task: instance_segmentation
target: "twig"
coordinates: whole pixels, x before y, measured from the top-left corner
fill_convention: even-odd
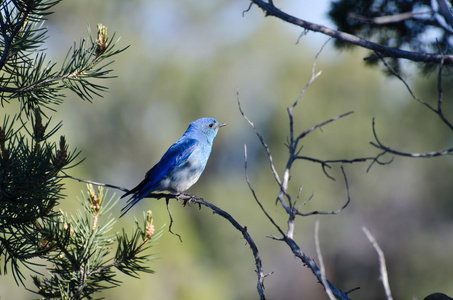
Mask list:
[[[419,158],[427,158],[441,156],[453,153],[453,147],[440,151],[429,152],[423,153],[409,153],[398,151],[386,146],[378,139],[375,126],[375,119],[373,118],[372,122],[373,134],[376,141],[376,143],[372,142],[370,142],[371,145],[384,151],[384,152],[379,155],[382,155],[386,153],[389,153],[400,156]]]
[[[366,235],[372,245],[375,249],[378,255],[379,259],[380,268],[381,280],[386,294],[387,300],[391,300],[393,299],[391,293],[390,287],[388,279],[388,275],[386,265],[384,253],[369,230],[364,226],[363,225],[362,229]]]
[[[259,200],[251,184],[248,176],[247,161],[247,148],[245,144],[244,146],[245,163],[244,170],[245,168],[245,173],[246,181],[251,192],[255,200],[263,212],[269,220],[276,228],[280,233],[280,234],[285,235],[284,231],[283,231],[273,219],[267,212]]]
[[[302,263],[310,269],[321,284],[323,284],[323,276],[321,271],[312,258],[307,255],[303,252],[301,250],[297,244],[294,240],[288,237],[284,237],[284,238],[280,240],[285,242],[290,248],[293,254],[300,259]],[[359,288],[355,288],[344,292],[338,289],[331,283],[325,278],[325,282],[327,286],[325,289],[329,288],[336,298],[336,299],[347,300],[351,299],[346,295],[355,290]]]
[[[437,81],[438,98],[437,101],[437,108],[429,104],[415,95],[411,89],[408,83],[403,79],[401,75],[396,72],[385,60],[384,58],[377,53],[378,56],[390,72],[404,84],[410,94],[412,98],[423,105],[431,111],[435,113],[448,128],[453,132],[453,125],[444,115],[442,106],[443,102],[442,77],[442,71],[444,62],[443,58],[439,63],[439,67]],[[380,149],[384,151],[378,156],[388,153],[400,156],[411,157],[417,157],[426,158],[440,156],[449,154],[453,152],[453,147],[444,150],[422,153],[409,153],[395,150],[391,148],[386,146],[378,139],[376,130],[375,125],[375,120],[373,117],[372,126],[373,133],[376,143],[372,142],[370,143],[375,147]]]
[[[410,19],[414,19],[415,16],[419,15],[423,15],[427,14],[432,15],[432,11],[428,11],[426,12],[415,13],[413,12],[406,12],[398,14],[392,15],[382,16],[378,17],[370,18],[357,14],[353,12],[349,13],[348,16],[349,18],[357,20],[364,23],[368,23],[372,24],[379,25],[389,24],[402,22]]]
[[[240,112],[243,117],[247,122],[254,130],[262,145],[266,152],[271,170],[272,173],[276,181],[280,188],[280,192],[277,198],[277,201],[280,201],[281,204],[287,212],[287,213],[291,213],[291,209],[284,200],[283,198],[283,194],[287,197],[291,197],[286,193],[286,189],[282,183],[273,163],[273,159],[269,149],[262,136],[257,130],[253,122],[250,121],[243,111],[240,103],[239,96],[239,91],[237,91],[237,97],[238,107]]]
[[[248,232],[246,227],[241,226],[230,214],[211,203],[206,201],[201,198],[192,197],[188,200],[189,202],[199,204],[209,208],[216,214],[221,216],[231,223],[238,231],[240,231],[252,250],[254,256],[256,268],[256,272],[258,277],[257,288],[260,298],[262,300],[266,299],[264,293],[264,278],[271,274],[264,274],[262,268],[262,263],[257,246]]]
[[[341,166],[341,168],[345,183],[345,187],[347,192],[347,200],[343,206],[336,210],[328,211],[314,211],[307,213],[302,213],[297,210],[296,209],[296,214],[302,216],[321,215],[328,215],[337,214],[344,210],[349,204],[351,200],[350,196],[348,180],[345,172],[343,166]]]
[[[32,10],[32,5],[27,5],[24,10],[20,19],[17,23],[10,35],[8,37],[6,29],[2,30],[1,29],[4,42],[4,47],[3,52],[0,59],[0,70],[2,70],[6,64],[10,56],[12,56],[10,52],[10,48],[12,47],[13,42],[20,31],[23,27],[30,14]],[[3,22],[4,18],[0,18],[1,22],[1,27],[6,28],[6,24]],[[6,17],[4,21],[9,22]],[[12,12],[8,12],[9,14]]]
[[[129,189],[124,188],[119,186],[109,184],[98,182],[82,179],[69,175],[65,172],[62,170],[59,171],[65,175],[63,176],[57,176],[60,178],[67,178],[75,180],[81,182],[91,184],[98,186],[101,186],[116,189],[125,192],[129,192]]]
[[[287,109],[291,110],[296,106],[304,94],[307,88],[311,85],[314,80],[322,74],[322,71],[315,73],[315,69],[316,63],[320,55],[324,48],[328,43],[331,39],[330,37],[321,47],[319,51],[316,54],[312,64],[311,74],[311,78],[310,79],[305,85],[294,103]]]
[[[315,222],[315,230],[314,235],[316,251],[318,257],[320,268],[321,273],[322,283],[325,288],[325,290],[330,300],[336,300],[336,299],[326,281],[325,272],[325,268],[322,254],[319,239],[319,220],[318,218]]]
[[[314,192],[312,192],[311,196],[304,201],[299,205],[297,206],[297,210],[298,209],[303,206],[307,203],[313,198],[314,194]],[[300,195],[302,191],[302,187],[304,186],[301,185],[298,192],[296,199],[296,202],[295,200],[294,204],[295,206],[300,199]]]
[[[297,141],[303,138],[310,133],[316,129],[324,126],[330,123],[339,119],[347,116],[355,112],[351,111],[350,111],[345,113],[344,113],[332,118],[318,124],[302,132],[296,139],[296,141]]]
[[[448,121],[443,113],[442,105],[443,103],[442,79],[443,61],[443,59],[439,65],[439,68],[437,81],[438,99],[437,103],[438,103],[437,107],[437,111],[439,116],[444,123],[445,124],[453,131],[453,124]]]
[[[288,214],[287,227],[286,233],[281,229],[263,207],[250,183],[247,172],[247,152],[245,146],[245,169],[247,182],[255,200],[265,215],[279,232],[283,237],[270,236],[270,238],[280,241],[284,241],[289,247],[294,255],[300,259],[304,265],[308,267],[313,273],[326,290],[330,290],[337,299],[349,299],[346,292],[339,290],[329,282],[316,264],[314,260],[301,251],[298,245],[293,239],[294,228],[295,228],[294,222],[297,215],[326,214],[333,214],[338,213],[344,209],[350,202],[349,188],[347,178],[342,166],[341,168],[344,176],[347,192],[347,202],[339,209],[335,211],[325,212],[315,212],[304,214],[297,211],[300,206],[296,207],[297,202],[300,197],[300,188],[295,202],[291,201],[291,195],[287,194],[287,189],[290,178],[290,172],[293,162],[298,159],[301,149],[298,145],[298,142],[309,133],[318,128],[352,113],[353,112],[349,112],[321,123],[305,131],[294,138],[292,111],[298,103],[306,89],[321,73],[315,73],[315,63],[321,51],[316,56],[312,68],[312,77],[292,106],[287,109],[290,122],[290,135],[287,146],[289,150],[289,157],[281,180],[275,168],[270,151],[262,136],[257,130],[254,125],[247,117],[242,110],[238,95],[237,99],[240,112],[244,118],[254,130],[267,154],[271,170],[280,189],[277,199]],[[283,197],[288,198],[286,202]]]
[[[266,16],[273,16],[286,22],[306,29],[314,32],[318,32],[336,39],[374,51],[378,52],[385,57],[391,57],[407,59],[412,61],[438,63],[443,59],[446,64],[453,64],[453,55],[449,55],[443,56],[439,54],[431,53],[421,53],[402,50],[398,48],[393,48],[384,46],[356,36],[351,34],[331,29],[322,25],[309,22],[295,17],[284,12],[273,5],[262,0],[249,0],[254,4],[261,8],[265,12]]]
[[[216,214],[224,218],[232,224],[237,230],[241,232],[251,249],[255,260],[256,270],[258,278],[257,289],[261,300],[265,300],[264,289],[264,278],[270,274],[264,274],[262,268],[262,263],[257,246],[247,230],[247,227],[240,225],[230,214],[216,206],[202,199],[187,193],[182,193],[178,195],[163,193],[150,193],[144,198],[154,198],[158,200],[163,198],[166,200],[167,208],[170,218],[170,227],[169,229],[171,233],[178,236],[181,241],[181,235],[171,232],[171,227],[173,220],[168,204],[169,200],[172,199],[183,200],[185,205],[188,203],[195,203],[209,208]],[[108,187],[120,190],[128,193],[129,190],[118,186],[81,179],[71,176],[62,171],[65,176],[60,177],[63,178],[68,178],[82,182],[100,186]]]
[[[336,179],[329,174],[328,175],[326,168],[330,168],[332,167],[328,164],[334,163],[347,164],[351,164],[360,162],[364,162],[371,161],[371,162],[370,166],[375,163],[379,164],[380,165],[386,165],[392,163],[392,158],[388,161],[380,161],[379,159],[381,155],[382,157],[382,153],[374,157],[365,157],[349,159],[326,160],[317,159],[312,157],[306,156],[297,156],[297,160],[298,159],[309,161],[320,164],[322,168],[325,175],[329,178],[333,180],[335,180]],[[370,167],[367,169],[367,173],[369,171]]]
[[[260,141],[264,148],[267,154],[271,169],[275,179],[280,186],[281,186],[281,181],[277,172],[273,164],[273,160],[269,148],[265,142],[263,137],[261,135],[257,130],[253,122],[250,121],[243,111],[241,105],[239,98],[239,90],[237,90],[237,99],[238,107],[240,112],[243,117],[252,128],[254,129],[255,133],[260,140]]]
[[[169,232],[174,235],[176,235],[179,239],[181,243],[182,241],[182,237],[178,233],[174,233],[172,230],[173,220],[172,214],[169,205],[169,200],[167,197],[166,201],[166,205],[167,211],[169,215],[170,221],[169,228]]]
[[[376,52],[375,53],[376,55],[390,72],[398,79],[403,83],[413,99],[425,106],[432,111],[437,114],[437,110],[427,103],[415,95],[407,82],[403,79],[401,75],[392,68],[386,61],[383,56]]]

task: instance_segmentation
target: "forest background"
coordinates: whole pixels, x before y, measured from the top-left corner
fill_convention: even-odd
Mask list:
[[[264,18],[262,11],[255,7],[246,13],[248,3],[241,1],[97,1],[80,0],[62,2],[54,8],[55,13],[48,18],[49,38],[46,43],[50,60],[61,61],[75,40],[86,35],[86,26],[101,23],[121,36],[120,47],[130,45],[126,51],[115,57],[114,74],[119,77],[105,82],[110,91],[88,105],[69,93],[65,102],[59,106],[55,121],[64,120],[60,134],[64,134],[72,146],[82,151],[85,161],[68,172],[74,176],[131,188],[142,179],[145,173],[183,132],[190,122],[200,117],[210,116],[228,124],[217,136],[207,168],[199,181],[190,192],[225,209],[247,228],[261,250],[264,272],[273,274],[264,279],[268,299],[324,299],[325,293],[310,271],[302,266],[284,245],[267,238],[276,231],[265,219],[252,197],[244,176],[244,143],[248,149],[248,169],[251,182],[268,211],[277,217],[283,214],[274,204],[278,186],[274,184],[265,153],[254,133],[239,112],[236,99],[238,90],[243,110],[263,135],[272,152],[277,169],[283,169],[287,152],[285,145],[288,127],[286,108],[293,103],[310,77],[313,59],[328,37],[303,31],[274,18]],[[319,237],[329,280],[345,290],[361,286],[352,296],[358,299],[381,299],[385,297],[380,281],[377,255],[361,229],[365,225],[375,236],[386,255],[390,283],[395,299],[419,298],[437,290],[453,296],[453,263],[451,256],[453,241],[451,206],[453,158],[445,156],[431,159],[397,158],[389,165],[374,165],[367,173],[368,163],[345,166],[350,186],[351,204],[336,216],[297,218],[295,237],[305,252],[316,257],[313,233],[315,220],[320,219]],[[303,130],[342,113],[353,110],[353,114],[317,131],[304,140],[304,154],[327,159],[373,156],[380,152],[368,143],[373,140],[372,121],[374,117],[381,139],[393,148],[414,152],[427,152],[446,148],[453,143],[452,137],[436,117],[413,99],[400,81],[366,65],[361,59],[369,54],[363,50],[337,51],[330,42],[318,58],[317,67],[322,73],[307,90],[295,112],[296,129]],[[103,293],[105,299],[256,299],[256,276],[250,251],[239,233],[226,222],[206,209],[185,207],[175,202],[171,204],[174,221],[173,230],[182,236],[182,241],[166,231],[153,250],[159,258],[151,266],[157,274],[143,274],[139,280],[120,275],[123,285]],[[336,209],[344,204],[346,193],[340,171],[332,170],[337,180],[327,179],[319,165],[304,161],[293,169],[294,191],[303,183],[301,199],[315,197],[305,205],[307,211]],[[331,1],[297,1],[279,1],[279,7],[303,19],[332,26],[326,15]],[[115,225],[119,230],[130,227],[135,215],[141,216],[143,210],[152,210],[156,227],[169,223],[164,200],[145,199]],[[409,72],[406,77],[418,98],[437,99],[436,76]],[[74,211],[81,206],[77,199],[85,188],[84,184],[65,179],[67,199],[59,204],[63,211]],[[2,277],[0,284],[0,297],[33,299],[37,297],[16,284],[12,278]],[[451,76],[446,76],[444,89],[445,99],[451,98]],[[6,106],[2,110],[13,113],[18,107]],[[111,212],[119,215],[122,202]],[[446,103],[447,112],[451,114],[451,103]]]

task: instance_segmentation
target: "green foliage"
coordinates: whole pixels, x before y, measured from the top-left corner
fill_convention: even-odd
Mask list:
[[[6,116],[0,131],[1,166],[0,173],[0,228],[1,252],[4,257],[4,273],[6,273],[8,262],[15,278],[22,281],[23,277],[19,269],[18,262],[26,263],[27,260],[42,253],[38,246],[43,236],[34,231],[40,219],[52,218],[54,214],[52,210],[59,200],[63,198],[62,192],[63,186],[60,179],[56,177],[59,171],[66,167],[74,161],[78,153],[69,153],[64,136],[60,137],[59,145],[48,140],[60,128],[61,123],[47,133],[50,121],[43,125],[40,112],[36,109],[34,118],[31,122],[31,129],[26,128],[28,124],[22,123],[19,129],[14,129],[14,119]],[[27,132],[28,137],[21,132]]]
[[[144,216],[143,230],[137,220],[135,221],[136,229],[133,233],[131,238],[129,238],[123,229],[122,235],[117,235],[116,238],[118,241],[118,246],[115,257],[115,261],[120,263],[116,263],[116,268],[127,275],[138,278],[138,272],[154,273],[154,271],[144,264],[153,259],[147,255],[138,256],[138,254],[152,246],[152,244],[146,243],[152,236],[155,239],[159,238],[162,234],[162,228],[156,233],[154,233],[154,228],[152,224],[152,215],[150,210]]]
[[[0,130],[0,275],[12,274],[17,283],[27,284],[23,266],[35,273],[32,277],[35,288],[29,290],[47,299],[70,299],[93,298],[93,294],[120,284],[116,276],[118,270],[136,278],[140,272],[154,272],[146,265],[154,257],[146,251],[161,236],[161,231],[155,234],[151,214],[145,215],[142,228],[137,221],[131,239],[125,233],[119,234],[112,231],[116,220],[106,215],[116,202],[113,196],[106,201],[102,188],[96,194],[92,187],[88,187],[89,194],[81,202],[84,209],[71,214],[56,209],[59,202],[65,198],[61,172],[80,163],[78,150],[70,151],[65,136],[55,137],[62,125],[51,126],[51,118],[43,112],[43,108],[55,111],[55,104],[62,103],[65,90],[70,90],[84,100],[89,100],[107,89],[92,80],[112,78],[109,74],[112,70],[106,68],[113,62],[109,59],[126,49],[115,50],[114,36],[109,39],[106,26],[98,25],[96,39],[88,28],[89,37],[70,49],[60,69],[55,71],[56,63],[47,62],[43,47],[48,31],[43,25],[45,18],[59,1],[37,0],[0,1],[0,93],[2,107],[16,101],[21,104],[19,114],[14,116],[4,115]],[[117,243],[116,252],[110,253]],[[40,273],[44,267],[47,272]]]
[[[31,129],[27,129],[27,123],[23,123],[19,130],[13,130],[14,121],[7,115],[0,130],[1,165],[0,182],[1,217],[0,222],[7,224],[27,223],[48,214],[62,197],[62,188],[61,179],[56,177],[59,171],[67,167],[74,161],[78,153],[69,153],[64,136],[60,137],[59,145],[49,140],[61,126],[61,122],[47,133],[50,121],[43,125],[40,112],[36,110],[35,116],[31,123]],[[28,137],[21,132],[27,132]]]
[[[38,0],[40,1],[2,1],[0,20],[1,27],[0,44],[2,51],[0,59],[0,69],[3,73],[0,79],[0,88],[1,104],[8,103],[12,100],[18,100],[21,104],[21,109],[28,116],[37,107],[44,107],[54,110],[53,106],[62,102],[64,97],[63,90],[68,89],[77,94],[81,99],[91,100],[93,95],[100,96],[100,92],[104,91],[106,87],[94,83],[91,79],[103,79],[113,77],[108,75],[112,70],[107,68],[112,62],[105,62],[105,60],[127,49],[114,50],[115,42],[107,37],[107,28],[99,24],[96,40],[92,35],[89,27],[89,41],[83,39],[69,50],[61,67],[56,71],[56,63],[48,62],[42,48],[48,30],[42,26],[45,16],[50,14],[49,9],[60,1]]]
[[[136,222],[137,227],[134,231],[134,239],[129,240],[125,234],[120,235],[111,233],[116,220],[110,217],[105,219],[101,218],[119,201],[112,196],[109,200],[104,201],[105,197],[101,187],[96,195],[91,185],[88,185],[89,195],[85,197],[81,201],[85,209],[73,215],[60,212],[43,227],[47,228],[45,238],[41,243],[46,250],[41,257],[52,263],[52,267],[48,268],[51,277],[33,276],[34,283],[37,288],[36,293],[47,298],[63,298],[68,299],[91,298],[94,293],[117,286],[121,283],[116,277],[115,268],[127,274],[132,275],[122,270],[129,269],[135,277],[138,272],[154,272],[144,265],[152,260],[152,254],[143,254],[142,252],[152,246],[155,241],[161,236],[162,230],[154,234],[154,226],[151,219],[145,215],[143,228]],[[114,247],[115,243],[118,243],[116,254],[112,256],[110,252]],[[142,235],[143,232],[150,233]]]

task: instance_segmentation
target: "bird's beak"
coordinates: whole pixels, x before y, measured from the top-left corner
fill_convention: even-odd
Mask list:
[[[217,127],[219,128],[223,127],[227,125],[226,123],[219,123]]]

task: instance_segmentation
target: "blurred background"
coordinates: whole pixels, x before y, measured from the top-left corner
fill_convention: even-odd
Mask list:
[[[227,211],[247,228],[259,248],[265,273],[274,273],[265,279],[265,292],[268,299],[328,299],[310,271],[294,256],[286,245],[265,237],[277,233],[259,209],[248,188],[244,175],[244,143],[248,150],[248,171],[251,182],[264,207],[284,229],[287,219],[280,206],[274,204],[279,189],[272,176],[265,153],[253,131],[238,112],[237,91],[244,111],[268,143],[278,171],[283,171],[287,157],[286,141],[289,126],[286,108],[294,102],[310,77],[313,58],[328,37],[302,30],[275,18],[266,18],[256,6],[248,10],[248,1],[114,0],[63,1],[49,18],[48,59],[61,63],[69,47],[87,35],[87,24],[95,31],[97,23],[107,25],[110,36],[115,31],[119,47],[131,46],[117,57],[112,67],[117,78],[100,82],[110,88],[108,92],[88,103],[70,94],[52,118],[55,123],[64,120],[60,134],[65,135],[70,147],[79,149],[86,161],[69,171],[72,176],[133,188],[160,158],[168,147],[181,136],[191,121],[208,116],[229,124],[217,135],[207,168],[197,184],[188,191]],[[430,159],[414,159],[395,157],[391,164],[384,166],[375,165],[367,173],[368,163],[345,165],[352,200],[347,209],[335,216],[306,217],[296,219],[295,238],[302,250],[317,261],[314,242],[314,222],[320,220],[320,239],[328,278],[336,287],[345,290],[361,287],[349,296],[354,299],[385,299],[380,279],[377,254],[362,231],[364,225],[372,232],[386,255],[390,284],[395,299],[421,299],[436,290],[453,296],[453,254],[452,156]],[[352,109],[353,114],[312,133],[304,139],[302,155],[323,159],[348,159],[375,155],[380,152],[371,146],[373,117],[381,141],[395,149],[408,152],[436,151],[453,146],[452,135],[430,111],[412,99],[402,83],[385,75],[379,68],[366,67],[362,59],[369,54],[362,50],[336,51],[331,41],[320,55],[316,69],[323,73],[307,90],[294,112],[296,130],[301,131]],[[134,215],[140,219],[144,210],[152,210],[156,227],[166,226],[158,245],[151,249],[159,259],[151,264],[156,273],[135,279],[119,275],[124,284],[99,296],[108,299],[216,299],[221,300],[257,299],[255,266],[251,250],[239,232],[223,219],[205,208],[185,207],[172,200],[173,231],[181,235],[183,242],[168,232],[169,218],[163,200],[145,199],[115,224],[117,231],[133,232]],[[294,198],[302,184],[301,199],[313,198],[301,211],[334,210],[344,205],[347,196],[339,165],[329,171],[336,181],[326,178],[319,164],[298,161],[293,167],[290,190]],[[327,14],[331,1],[287,1],[278,1],[279,8],[300,18],[331,27]],[[409,72],[407,79],[417,96],[432,104],[437,100],[436,77]],[[59,207],[71,213],[81,208],[78,198],[86,188],[84,184],[65,179],[68,198]],[[0,283],[0,298],[32,299],[37,298],[5,276]],[[445,110],[451,118],[451,76],[444,78]],[[112,212],[117,218],[125,200],[121,200]],[[6,110],[14,111],[14,106],[7,106]],[[110,189],[109,194],[122,195]]]

